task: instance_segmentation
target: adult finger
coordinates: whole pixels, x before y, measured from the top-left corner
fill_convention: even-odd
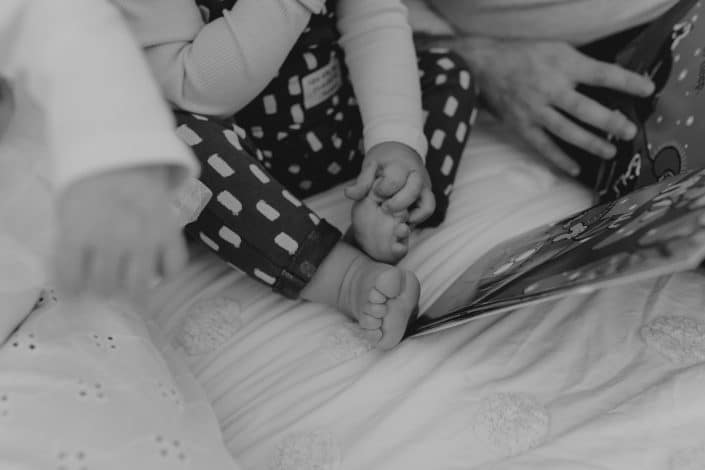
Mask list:
[[[428,189],[424,189],[421,193],[417,206],[410,213],[408,222],[414,225],[422,222],[432,215],[435,210],[436,204],[434,194]]]
[[[362,168],[360,173],[353,184],[345,188],[344,192],[347,198],[358,201],[364,198],[369,192],[377,176],[379,166],[377,162],[372,161],[365,164]]]
[[[185,241],[181,235],[176,235],[166,241],[160,249],[160,257],[159,274],[164,277],[167,278],[177,274],[179,272],[184,268],[187,262],[187,250]]]
[[[110,297],[115,295],[122,288],[121,263],[122,248],[120,244],[105,243],[97,247],[92,258],[90,268],[87,274],[90,276],[89,285],[94,292],[105,297]]]
[[[636,126],[625,117],[621,112],[609,109],[575,90],[570,89],[556,98],[553,105],[583,122],[617,137],[626,140],[630,140],[634,138],[637,132]]]
[[[128,262],[126,273],[126,291],[129,298],[134,302],[141,305],[145,301],[147,292],[151,286],[151,282],[155,278],[157,269],[158,255],[156,245],[145,243],[141,248],[134,250]]]
[[[578,82],[599,87],[607,88],[623,92],[632,95],[645,97],[653,94],[655,87],[654,83],[648,78],[617,65],[599,61],[583,55],[577,67],[572,68],[573,78]]]
[[[559,169],[572,176],[577,176],[580,171],[579,166],[560,149],[548,136],[543,130],[537,127],[533,127],[519,131],[524,138],[538,153],[542,157],[550,162]]]
[[[544,128],[565,141],[604,159],[608,159],[614,157],[616,150],[615,146],[603,139],[575,123],[551,107],[544,107],[539,112],[540,121]]]
[[[423,178],[414,170],[408,177],[404,186],[383,204],[383,208],[389,212],[392,213],[407,209],[415,202],[416,202],[423,188]]]

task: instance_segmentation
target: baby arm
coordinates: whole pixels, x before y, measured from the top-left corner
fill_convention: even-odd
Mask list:
[[[170,274],[186,260],[183,241],[168,200],[169,192],[188,173],[195,174],[198,165],[174,133],[172,120],[138,48],[129,33],[118,11],[107,2],[95,0],[23,0],[21,22],[14,35],[0,61],[3,73],[18,92],[17,107],[26,106],[25,96],[41,108],[52,166],[51,177],[57,196],[58,227],[56,254],[57,283],[78,294],[90,289],[106,296],[122,291],[135,295],[143,291],[157,272]]]
[[[258,95],[275,76],[293,46],[309,22],[312,13],[320,13],[325,0],[239,0],[231,9],[223,11],[222,17],[205,25],[195,0],[113,0],[121,9],[146,52],[148,60],[168,100],[176,107],[187,111],[209,115],[230,116],[242,108]]]
[[[405,211],[416,205],[410,216],[411,223],[418,223],[430,216],[434,208],[429,179],[423,161],[427,146],[423,131],[421,96],[416,57],[406,10],[399,0],[342,0],[339,5],[339,27],[342,35],[341,44],[346,53],[346,60],[364,124],[365,159],[363,172],[347,193],[350,198],[360,200],[374,187],[375,195],[385,200],[384,207],[391,212]],[[371,184],[379,178],[379,184]]]

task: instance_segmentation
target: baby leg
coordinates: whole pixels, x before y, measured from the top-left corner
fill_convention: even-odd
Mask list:
[[[408,320],[417,306],[419,293],[418,281],[412,273],[373,261],[357,249],[341,241],[340,232],[318,216],[269,175],[261,164],[261,154],[249,141],[242,130],[227,122],[177,112],[178,132],[192,148],[202,164],[200,191],[205,201],[186,226],[186,231],[191,237],[201,241],[224,260],[280,293],[292,298],[301,298],[334,306],[356,319],[382,347],[392,347],[401,340]]]
[[[421,79],[422,102],[425,118],[424,131],[429,143],[426,158],[426,168],[430,176],[432,189],[436,202],[435,212],[419,226],[435,227],[439,225],[445,218],[458,166],[476,114],[477,93],[469,70],[461,57],[447,49],[433,48],[417,51],[419,71]]]

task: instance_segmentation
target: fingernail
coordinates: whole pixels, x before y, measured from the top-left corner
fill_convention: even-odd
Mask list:
[[[651,81],[649,81],[647,86],[646,84],[643,91],[645,95],[645,96],[649,96],[654,93],[655,89],[655,84]]]
[[[611,145],[607,145],[603,150],[603,154],[606,159],[613,159],[616,154],[616,147],[615,147]]]
[[[633,123],[629,123],[627,126],[624,136],[625,140],[630,140],[634,139],[637,133],[637,129],[635,125]]]

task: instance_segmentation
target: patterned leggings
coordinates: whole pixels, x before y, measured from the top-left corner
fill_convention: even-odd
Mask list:
[[[341,237],[340,232],[308,208],[300,199],[354,178],[360,170],[363,154],[361,150],[362,126],[354,98],[342,99],[337,95],[332,98],[331,117],[324,126],[292,136],[291,128],[286,139],[274,139],[251,125],[249,133],[236,124],[238,118],[222,120],[179,111],[175,113],[179,136],[191,146],[202,166],[198,192],[206,195],[200,211],[184,228],[190,238],[200,240],[227,262],[288,297],[295,298],[311,279],[319,266]],[[429,143],[426,162],[438,208],[425,225],[437,225],[443,220],[460,158],[467,140],[475,108],[476,96],[470,73],[458,56],[442,48],[418,52],[426,133]],[[313,150],[316,159],[308,157]]]

